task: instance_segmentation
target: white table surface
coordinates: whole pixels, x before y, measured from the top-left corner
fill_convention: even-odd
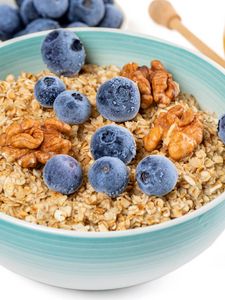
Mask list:
[[[0,266],[0,299],[8,300],[21,299],[26,300],[30,299],[35,300],[61,300],[74,299],[78,300],[82,299],[87,300],[116,299],[123,300],[164,300],[168,299],[179,300],[202,299],[207,300],[211,299],[220,300],[225,299],[225,233],[223,233],[217,241],[206,251],[191,262],[172,273],[156,281],[128,289],[104,292],[88,292],[65,290],[51,287],[38,283],[34,282],[10,272]],[[225,0],[172,0],[172,2],[179,12],[182,17],[184,23],[208,44],[221,55],[224,55],[222,38],[225,21]],[[150,0],[117,0],[127,13],[128,29],[134,31],[160,37],[184,46],[193,49],[186,41],[175,32],[170,31],[154,24],[148,17],[147,11],[147,7]],[[1,2],[10,3],[13,1],[0,1]]]

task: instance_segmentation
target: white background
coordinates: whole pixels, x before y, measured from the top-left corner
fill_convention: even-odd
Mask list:
[[[169,299],[178,300],[202,299],[207,300],[211,299],[220,300],[225,299],[225,232],[208,250],[191,262],[178,270],[156,281],[150,283],[127,289],[104,292],[88,292],[65,290],[46,286],[29,280],[14,274],[0,267],[0,299],[8,300],[21,299],[26,300],[30,299],[35,300],[61,300],[74,299],[78,300],[82,299],[87,300],[103,299],[136,300],[162,300]],[[223,39],[222,39],[225,22],[225,0],[172,0],[172,2],[182,17],[184,23],[210,46],[216,50],[220,55],[224,55],[223,48]],[[117,0],[124,9],[127,17],[128,25],[128,29],[134,31],[157,36],[193,49],[186,41],[175,32],[170,31],[154,24],[148,17],[147,10],[148,4],[151,0]],[[0,1],[5,2],[9,3],[12,1]]]

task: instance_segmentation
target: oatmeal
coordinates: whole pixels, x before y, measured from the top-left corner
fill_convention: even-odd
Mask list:
[[[85,65],[81,74],[73,78],[61,77],[68,90],[76,90],[87,96],[92,105],[92,111],[91,118],[82,125],[73,125],[65,137],[71,147],[70,154],[80,162],[84,173],[84,180],[80,189],[75,193],[69,196],[54,192],[48,189],[43,180],[42,173],[43,166],[32,169],[23,168],[17,160],[10,162],[1,153],[0,174],[0,211],[12,216],[29,222],[57,228],[81,231],[108,231],[123,230],[147,226],[164,222],[184,215],[201,207],[212,200],[224,191],[225,187],[224,161],[225,149],[224,145],[218,137],[217,130],[217,121],[214,116],[200,110],[194,97],[186,94],[181,94],[172,101],[167,101],[167,107],[159,107],[153,106],[142,108],[135,119],[120,124],[128,129],[134,136],[137,146],[137,155],[128,166],[130,170],[130,179],[127,190],[114,199],[102,193],[98,193],[94,191],[87,179],[88,170],[94,161],[90,152],[90,141],[97,129],[105,125],[115,123],[103,118],[96,110],[96,93],[99,86],[107,80],[119,75],[121,70],[115,66],[102,67],[93,65]],[[178,171],[178,182],[173,191],[163,197],[149,196],[143,193],[138,186],[134,176],[137,165],[142,159],[150,154],[144,146],[144,138],[148,135],[152,125],[160,114],[167,112],[176,105],[182,105],[186,111],[191,111],[201,119],[204,125],[202,143],[195,143],[193,153],[178,161],[173,161]],[[52,109],[41,108],[33,93],[35,83],[43,76],[52,74],[46,70],[37,74],[23,73],[16,79],[10,74],[5,81],[0,81],[0,134],[5,133],[6,129],[14,122],[26,119],[33,119],[38,123],[42,123],[49,119],[56,117]],[[158,154],[167,155],[165,147],[155,147],[151,154]]]

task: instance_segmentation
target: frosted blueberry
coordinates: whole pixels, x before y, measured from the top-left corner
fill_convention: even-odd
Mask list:
[[[123,15],[120,9],[119,9],[114,5],[110,4],[106,4],[105,9],[105,14],[103,18],[99,24],[98,26],[100,27],[113,28],[120,28],[123,22]]]
[[[91,152],[95,160],[105,156],[116,157],[123,161],[126,164],[130,163],[133,158],[135,157],[136,153],[136,144],[134,139],[130,131],[123,127],[116,125],[107,125],[98,129],[92,137],[91,142],[90,149],[91,147]]]
[[[24,24],[28,24],[34,20],[35,20],[41,17],[39,13],[37,11],[34,5],[34,4],[33,0],[24,0],[21,5],[20,10],[20,14],[22,19],[24,23]]]
[[[51,18],[56,19],[54,18],[59,18],[64,15],[64,14],[67,10],[69,5],[69,0],[32,0],[34,1],[34,5],[36,9],[41,16],[45,18]]]
[[[116,77],[102,84],[98,90],[96,98],[97,108],[99,112],[103,117],[112,121],[119,122],[124,122],[133,119],[137,114],[140,108],[140,95],[139,90],[136,84],[131,80],[127,78],[123,77]]]
[[[104,193],[108,195],[113,198],[119,196],[126,188],[128,184],[129,180],[129,173],[128,169],[124,163],[120,159],[112,157],[102,157],[94,162],[89,171],[88,176],[90,183],[95,190],[95,191]]]
[[[72,125],[77,124],[81,124],[85,122],[90,117],[91,111],[91,105],[89,101],[86,96],[82,94],[77,91],[66,91],[62,93],[56,98],[56,99],[53,106],[58,119],[64,122]]]
[[[96,25],[100,22],[104,15],[105,11],[105,6],[103,0],[70,0],[69,10],[68,13],[68,17],[71,22],[77,21],[81,21],[85,23],[90,26],[94,26]]]
[[[11,35],[12,35],[17,32],[21,29],[21,21],[20,16],[18,10],[5,4],[1,4],[3,5],[0,5],[0,39],[5,40],[11,37]]]
[[[76,75],[81,69],[84,64],[86,55],[85,50],[82,43],[76,34],[69,30],[59,29],[60,30],[55,30],[49,33],[45,38],[42,44],[41,51],[43,60],[47,65],[50,70],[58,75],[71,76]]]
[[[163,156],[159,155],[151,155],[146,157],[141,161],[139,163],[136,170],[136,178],[139,186],[142,191],[148,195],[163,196],[167,194],[172,191],[176,184],[178,179],[178,173],[176,168],[174,164],[167,158]]]
[[[37,82],[35,86],[34,91],[35,96],[38,101],[43,107],[48,107],[46,108],[52,107],[55,100],[58,95],[66,90],[66,86],[65,85],[59,78],[51,76],[46,76],[37,81]]]
[[[71,194],[78,190],[82,183],[82,179],[83,175],[81,167],[79,163],[72,157],[68,155],[56,155],[51,158],[46,164],[43,171],[43,175],[44,181],[48,188],[54,191],[67,195]]]

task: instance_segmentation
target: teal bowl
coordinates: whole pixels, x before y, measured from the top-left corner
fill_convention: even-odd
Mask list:
[[[87,290],[98,290],[122,288],[156,279],[174,270],[194,258],[213,243],[225,227],[225,194],[223,194],[210,203],[196,211],[174,220],[144,228],[118,232],[96,233],[83,233],[49,228],[24,222],[0,213],[0,263],[7,268],[22,275],[41,282],[60,287]],[[221,68],[204,57],[193,53],[175,45],[150,37],[137,35],[114,30],[81,29],[77,31],[87,50],[88,62],[102,65],[115,64],[121,66],[129,61],[136,61],[142,64],[148,64],[151,59],[157,58],[163,61],[181,85],[182,90],[194,94],[198,99],[203,109],[219,114],[225,110],[225,73]],[[40,56],[40,45],[46,33],[39,33],[2,43],[0,47],[0,78],[4,79],[7,74],[11,73],[17,75],[22,71],[37,72],[45,68]]]

